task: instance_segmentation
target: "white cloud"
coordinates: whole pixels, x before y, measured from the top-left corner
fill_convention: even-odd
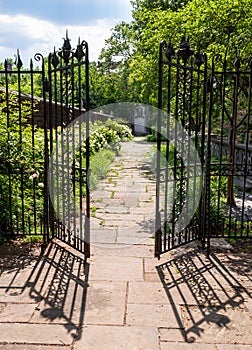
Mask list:
[[[90,25],[95,20],[107,18],[113,19],[113,18],[129,20],[130,19],[131,7],[130,0],[38,0],[34,1],[28,0],[6,0],[2,1],[0,0],[0,13],[15,16],[13,15],[23,14],[27,16],[49,21],[59,25]]]
[[[110,35],[111,31],[110,31],[118,21],[116,20],[108,20],[104,19],[96,20],[92,25],[84,26],[78,26],[70,25],[65,27],[43,20],[39,20],[33,17],[19,14],[14,16],[6,15],[0,15],[1,30],[0,37],[0,62],[3,62],[6,57],[14,58],[17,48],[19,48],[21,57],[26,67],[28,66],[30,58],[33,58],[37,52],[45,56],[52,52],[55,45],[56,49],[62,46],[66,31],[68,28],[69,37],[71,41],[72,48],[76,46],[78,41],[78,37],[88,42],[89,46],[90,60],[97,60],[100,53],[101,48],[104,47],[105,41]]]

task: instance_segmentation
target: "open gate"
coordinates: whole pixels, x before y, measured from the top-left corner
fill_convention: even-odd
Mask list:
[[[156,189],[156,221],[155,256],[160,258],[160,254],[195,240],[201,240],[203,244],[205,240],[204,233],[204,203],[202,199],[204,191],[203,184],[206,142],[205,138],[207,105],[207,60],[204,54],[193,52],[185,38],[182,38],[179,51],[175,52],[172,45],[163,41],[160,46],[159,67],[159,90],[158,103],[159,110],[157,130],[157,166]]]
[[[211,238],[246,239],[252,237],[252,150],[251,143],[252,67],[251,61],[241,60],[239,56],[234,58],[234,62],[228,62],[226,57],[214,55],[208,64],[206,54],[194,53],[184,36],[181,41],[179,50],[175,52],[172,45],[162,41],[160,46],[159,67],[159,111],[157,127],[157,156],[155,256],[159,257],[163,253],[197,239],[209,253]]]
[[[89,110],[89,69],[88,46],[86,41],[79,42],[75,50],[71,48],[70,39],[66,36],[62,49],[52,52],[48,58],[48,76],[45,87],[49,102],[47,111],[48,115],[46,128],[48,132],[48,152],[47,156],[48,190],[48,207],[49,221],[48,234],[61,240],[84,254],[86,258],[90,256],[90,206],[89,177],[89,120],[87,111]]]

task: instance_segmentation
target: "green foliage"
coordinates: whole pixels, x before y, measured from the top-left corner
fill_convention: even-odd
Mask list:
[[[246,60],[251,56],[252,50],[251,36],[252,32],[252,19],[251,14],[252,0],[235,0],[231,2],[227,0],[193,0],[189,1],[171,0],[157,0],[153,1],[145,0],[132,0],[132,14],[133,20],[129,23],[120,23],[113,28],[111,36],[107,39],[100,58],[97,84],[100,88],[101,102],[109,101],[111,96],[112,102],[127,101],[133,101],[145,103],[157,106],[158,64],[158,55],[159,43],[164,39],[178,46],[183,34],[190,38],[190,42],[194,50],[199,49],[208,54],[209,62],[215,53],[227,58],[228,67],[233,68],[234,59],[237,53]]]
[[[100,121],[97,121],[90,125],[89,147],[90,153],[90,158],[102,149],[109,149],[115,151],[113,152],[118,152],[120,148],[120,141],[124,141],[129,140],[133,138],[130,128],[126,125],[117,123],[115,120],[109,119],[104,123]],[[81,147],[81,151],[78,156],[77,152],[77,163],[79,160],[81,154],[85,160],[86,153],[86,146],[84,143]]]
[[[114,120],[108,119],[105,123],[97,121],[90,125],[90,134],[89,138],[90,152],[90,168],[91,172],[90,179],[90,187],[93,189],[96,185],[98,181],[105,177],[108,170],[109,166],[114,159],[116,154],[120,151],[120,142],[123,141],[131,140],[133,137],[130,129],[127,125],[121,124]],[[80,166],[80,163],[82,163],[82,167],[86,167],[86,145],[83,143],[80,148],[80,150],[76,152],[76,166]],[[83,192],[85,195],[85,188],[83,188]]]
[[[168,10],[176,11],[186,5],[186,3],[190,0],[133,0],[132,3],[133,8],[136,12],[142,9],[153,9],[158,8],[162,10]]]
[[[22,67],[22,71],[21,74],[17,74],[17,69],[13,60],[9,58],[7,60],[12,66],[12,72],[5,71],[5,64],[0,62],[0,86],[6,87],[6,83],[8,82],[8,89],[11,91],[20,91],[21,94],[26,94],[30,95],[32,94],[38,97],[42,97],[42,85],[43,87],[42,79],[41,68],[37,67],[35,69],[31,63],[30,69]],[[31,72],[29,75],[29,71]]]
[[[218,230],[219,226],[221,228],[224,220],[227,218],[227,186],[228,180],[227,182],[227,177],[221,176],[219,176],[213,172],[212,173],[210,179],[210,219],[211,225],[213,230]]]
[[[44,131],[27,123],[30,113],[31,103],[25,100],[19,105],[18,98],[14,95],[8,94],[8,103],[5,93],[2,92],[0,99],[0,198],[0,211],[1,231],[8,233],[20,232],[21,233],[28,233],[35,232],[39,227],[41,219],[43,215],[43,185],[44,181],[43,177],[44,141]]]
[[[43,235],[29,235],[25,236],[22,240],[22,241],[24,244],[35,243],[41,243],[43,240]]]
[[[90,167],[91,171],[90,180],[90,189],[94,189],[99,181],[105,177],[109,169],[109,167],[115,158],[115,154],[116,153],[111,150],[106,149],[102,149],[95,154],[94,154],[92,158],[91,157]]]
[[[131,130],[129,126],[125,124],[123,124],[124,120],[120,121],[119,119],[108,119],[105,124],[106,127],[115,131],[117,134],[120,140],[123,141],[131,140],[133,137]]]

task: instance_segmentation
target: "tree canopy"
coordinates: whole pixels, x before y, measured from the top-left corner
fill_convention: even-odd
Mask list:
[[[182,36],[185,35],[190,39],[190,43],[194,49],[207,53],[209,58],[216,54],[226,57],[228,63],[231,67],[236,55],[248,60],[252,53],[251,35],[252,31],[252,18],[251,14],[252,0],[191,0],[187,1],[173,0],[132,0],[132,14],[133,20],[129,23],[121,22],[112,29],[112,34],[107,40],[100,57],[99,67],[100,77],[99,84],[103,85],[105,95],[110,92],[110,97],[104,96],[101,102],[122,101],[137,101],[157,105],[157,85],[158,55],[159,43],[164,39],[178,45]]]

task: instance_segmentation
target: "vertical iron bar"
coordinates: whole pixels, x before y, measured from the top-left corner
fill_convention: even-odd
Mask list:
[[[195,168],[196,164],[192,165],[191,162],[191,147],[192,137],[193,127],[192,129],[193,123],[191,122],[195,120],[193,119],[192,114],[192,108],[193,92],[194,74],[193,74],[195,70],[194,70],[192,61],[191,60],[190,79],[189,89],[189,93],[188,118],[188,139],[187,146],[188,148],[187,153],[188,151],[187,158],[187,172],[189,169],[189,173],[187,173],[186,186],[186,193],[190,198],[191,196],[193,204],[193,208],[195,208],[195,183],[196,179]],[[188,222],[188,228],[185,228],[185,237],[184,241],[187,242],[191,241],[193,233],[194,228],[193,225],[193,218],[191,218],[192,222],[190,223]],[[186,217],[188,221],[188,216],[189,203],[185,203],[186,205]],[[194,179],[193,181],[193,185],[192,187],[191,181],[192,177]],[[189,190],[193,192],[193,195],[189,194]],[[197,92],[199,88],[196,84],[196,90]],[[197,130],[196,126],[196,122],[194,122],[195,126],[196,131]],[[192,166],[193,168],[193,174],[192,171]],[[196,151],[196,146],[195,148],[195,153]]]
[[[59,209],[61,214],[62,211],[61,227],[60,234],[60,238],[64,240],[66,239],[66,229],[64,225],[66,221],[66,216],[65,205],[66,201],[65,186],[65,178],[64,167],[65,163],[64,144],[65,144],[64,139],[64,127],[65,123],[64,118],[64,96],[63,91],[64,93],[63,78],[63,73],[62,66],[63,68],[62,57],[60,60],[59,78],[59,82],[60,104],[60,113],[61,135],[61,143],[60,141],[61,147],[61,163],[60,168],[61,174],[61,178],[62,184],[61,182],[62,192],[62,198],[61,202],[62,208],[60,207]]]
[[[90,140],[89,136],[90,132],[89,117],[89,113],[87,113],[86,124],[86,172],[87,170],[86,179],[86,218],[87,218],[85,222],[85,235],[84,252],[85,258],[89,258],[90,256]],[[89,43],[85,42],[85,46],[86,50],[85,55],[85,69],[86,91],[86,111],[90,111],[90,103],[89,80],[89,55],[88,44]]]
[[[251,109],[252,85],[252,60],[250,63],[249,77],[248,96],[247,118],[247,129],[245,149],[245,161],[243,187],[242,206],[242,213],[244,213],[245,207],[246,188],[246,184],[248,173],[248,169],[249,165],[248,163],[249,145],[249,140],[251,124],[250,117],[251,119],[251,112],[250,114]],[[249,224],[247,224],[246,236],[248,237],[249,235]],[[243,234],[243,221],[242,224],[241,237]]]
[[[7,235],[8,231],[8,227],[10,223],[10,234],[12,237],[14,233],[13,226],[13,222],[12,201],[12,179],[13,175],[11,172],[11,164],[9,160],[10,154],[11,145],[10,144],[10,136],[11,138],[10,131],[10,115],[9,94],[8,74],[7,65],[7,60],[5,60],[5,83],[6,95],[5,97],[6,101],[7,127],[8,150],[8,158],[7,162],[8,172],[8,185],[9,191],[8,195],[9,195],[8,207],[9,218],[6,218],[5,228],[6,232]]]
[[[210,93],[209,101],[208,122],[207,142],[206,167],[206,173],[205,178],[206,176],[205,185],[205,193],[204,197],[205,201],[204,216],[204,234],[206,235],[207,243],[206,252],[208,256],[210,253],[211,226],[210,209],[211,203],[210,198],[210,194],[211,166],[211,134],[212,124],[213,102],[213,84],[215,69],[214,58],[214,56],[212,60],[211,75],[209,83]]]
[[[44,86],[43,87],[43,109],[44,121],[43,125],[44,129],[44,208],[43,229],[43,236],[44,246],[48,243],[50,238],[49,235],[48,214],[48,203],[49,199],[48,194],[49,194],[48,181],[48,167],[49,163],[48,134],[48,113],[46,103],[46,92]],[[42,58],[42,66],[41,70],[42,74],[42,81],[44,85],[45,79],[45,69],[44,58]]]
[[[225,110],[226,87],[227,67],[227,63],[225,59],[223,66],[222,72],[220,89],[221,97],[221,104],[222,108],[221,119],[221,134],[220,155],[220,159],[218,160],[219,166],[218,172],[219,173],[214,176],[218,176],[218,189],[220,189],[221,185],[222,176],[224,176],[224,174],[222,174],[223,160],[223,146],[224,130]],[[218,235],[218,229],[220,220],[219,216],[221,203],[220,202],[220,197],[222,197],[218,195],[217,202],[217,213],[215,220],[215,230],[217,230],[216,234],[214,235]],[[224,228],[225,224],[224,223],[222,232],[224,232]]]
[[[48,113],[49,117],[48,124],[49,129],[47,133],[49,133],[49,143],[50,157],[53,151],[57,154],[57,145],[54,151],[53,146],[54,140],[56,146],[57,144],[57,114],[55,114],[56,126],[53,125],[53,112],[52,103],[53,99],[52,94],[53,85],[52,80],[52,74],[56,75],[55,72],[52,72],[51,59],[51,54],[49,54],[48,59],[48,75],[46,83],[48,85],[43,87],[48,90]],[[52,158],[51,160],[51,166],[50,170],[51,172],[47,174],[47,182],[49,181],[51,187],[50,190],[51,195],[48,199],[49,221],[50,234],[51,238],[55,236],[54,213],[55,198],[55,178],[58,184],[59,179],[58,174],[58,164],[56,159],[56,164],[52,164]],[[54,101],[58,101],[55,96],[56,87],[54,93]],[[56,173],[54,176],[54,170],[56,167]],[[53,129],[55,126],[55,133],[53,133]],[[57,187],[56,192],[58,194],[58,189]],[[57,205],[57,210],[58,208],[58,202]],[[54,103],[57,105],[57,102]],[[54,139],[55,136],[55,140]]]
[[[171,69],[172,59],[173,58],[169,57],[168,64],[168,82],[167,87],[168,91],[167,98],[167,115],[168,113],[166,132],[166,152],[165,173],[165,195],[164,216],[164,244],[165,248],[170,249],[170,227],[168,230],[168,214],[167,216],[168,208],[168,202],[169,180],[169,169],[170,147],[170,134],[169,136],[171,124],[170,126],[171,102]]]
[[[196,93],[196,97],[195,126],[194,137],[195,135],[194,142],[194,158],[195,160],[198,152],[199,155],[199,149],[198,138],[199,138],[198,134],[200,130],[200,126],[201,120],[199,111],[199,107],[201,104],[201,96],[200,96],[202,92],[201,87],[202,85],[201,80],[201,76],[202,72],[199,66],[196,72],[197,74],[197,80],[196,87],[197,85]],[[193,238],[199,240],[200,238],[200,229],[201,225],[200,223],[201,219],[200,210],[200,202],[198,205],[197,221],[195,224],[193,221]],[[199,185],[197,185],[197,181],[199,181],[199,173],[198,169],[200,165],[201,164],[194,164],[193,175],[194,179],[193,186],[194,193],[195,195],[195,191],[199,191]],[[195,208],[195,199],[193,199],[193,204]],[[204,95],[204,83],[203,85],[203,97]],[[192,114],[191,117],[192,119]]]
[[[206,147],[205,143],[206,125],[207,105],[208,83],[208,72],[207,63],[208,63],[206,54],[204,54],[204,73],[203,94],[203,98],[202,119],[202,124],[200,153],[201,169],[202,178],[201,179],[201,188],[202,192],[204,190],[203,185],[204,187],[204,178],[205,174],[204,174],[206,162],[205,155],[205,151]],[[199,213],[200,218],[199,223],[200,238],[201,240],[202,249],[205,249],[206,237],[205,225],[204,216],[204,202],[205,196],[200,195],[202,196],[201,197]]]
[[[238,92],[239,87],[240,77],[240,69],[239,64],[234,68],[236,68],[235,75],[235,81],[233,97],[233,110],[231,132],[231,138],[229,135],[229,144],[231,140],[231,144],[229,146],[229,163],[228,186],[228,194],[229,216],[229,228],[228,237],[231,238],[232,228],[232,207],[236,206],[235,200],[234,189],[234,184],[235,166],[236,168],[235,160],[236,138],[236,126],[237,122],[238,104],[239,90]],[[236,237],[236,229],[233,236]],[[242,216],[242,222],[243,220],[243,214]]]
[[[19,106],[18,110],[19,126],[19,143],[20,143],[19,147],[21,155],[22,155],[23,148],[22,141],[23,137],[22,128],[23,124],[22,123],[22,110],[21,83],[21,68],[18,64],[17,68],[18,68],[18,96],[18,106]],[[25,232],[25,218],[24,197],[24,161],[23,158],[20,164],[20,183],[21,211],[21,221],[22,219],[21,226],[22,233],[24,236]],[[19,54],[18,52],[18,56],[19,58]]]
[[[59,187],[62,186],[62,172],[63,160],[60,161],[59,153],[59,149],[60,139],[58,130],[61,129],[62,133],[61,124],[61,115],[59,115],[58,104],[58,100],[60,100],[58,93],[57,82],[58,84],[57,74],[58,72],[55,67],[52,72],[51,68],[51,64],[50,62],[49,75],[49,105],[53,105],[51,104],[54,103],[54,108],[52,108],[53,112],[52,111],[51,119],[54,115],[54,123],[53,121],[55,132],[55,146],[56,144],[55,153],[55,163],[56,170],[55,174],[51,173],[52,179],[52,183],[54,187],[53,192],[53,205],[56,205],[57,211],[59,214],[60,210],[60,205],[63,205],[63,199],[59,197],[61,192]],[[52,217],[53,236],[61,237],[61,229],[62,229],[59,225],[59,218],[55,212]]]
[[[172,212],[172,248],[176,247],[175,240],[175,223],[176,223],[178,206],[177,202],[177,185],[179,178],[177,174],[177,169],[179,168],[178,157],[178,127],[179,113],[178,115],[179,109],[179,99],[180,95],[179,91],[180,77],[180,71],[179,56],[177,56],[177,63],[176,68],[177,66],[176,75],[176,81],[175,92],[176,96],[175,107],[175,118],[174,139],[174,152],[173,171],[175,183],[173,187],[173,203],[174,201]],[[181,169],[182,171],[182,166]]]
[[[155,255],[159,260],[162,249],[162,238],[161,219],[159,210],[160,206],[160,163],[161,141],[161,120],[162,100],[163,94],[162,96],[163,82],[163,49],[166,45],[166,41],[161,41],[159,48],[159,65],[158,88],[158,105],[157,128],[157,154],[156,177],[156,196],[155,219]]]
[[[82,216],[83,208],[83,202],[82,204],[83,196],[83,185],[80,180],[78,185],[79,187],[79,206],[80,218],[79,231],[79,235],[78,244],[81,245],[81,250],[82,252],[83,239],[83,237],[85,242],[85,230],[83,233],[83,214]],[[82,169],[83,166],[82,141],[83,143],[82,136],[82,129],[83,125],[81,121],[78,121],[78,133],[79,133],[78,137],[78,141],[79,147],[78,146],[79,158],[79,167]],[[81,86],[82,82],[81,81],[81,77],[82,73],[81,68],[82,67],[81,62],[79,62],[78,67],[78,73],[79,93],[79,103],[81,107]],[[85,186],[87,182],[87,171],[85,174]],[[82,170],[81,171],[80,169],[80,178],[82,175]],[[88,118],[86,113],[86,118]],[[86,158],[86,153],[85,155],[85,160]],[[86,191],[86,186],[85,188],[85,193]],[[87,169],[86,164],[85,167]],[[87,200],[86,198],[85,196],[85,200]],[[88,135],[85,136],[88,137]],[[84,238],[83,236],[84,233]]]
[[[72,137],[71,142],[72,152],[71,157],[73,160],[72,168],[73,174],[72,182],[73,194],[73,217],[72,238],[72,242],[73,246],[77,249],[79,248],[77,236],[77,218],[76,199],[75,172],[76,172],[75,165],[76,148],[75,145],[75,123],[72,122],[75,120],[75,81],[74,83],[75,77],[75,71],[74,58],[72,55],[71,74],[71,118],[72,126],[71,131]]]
[[[31,120],[32,146],[32,156],[33,168],[36,169],[35,158],[35,131],[34,112],[34,77],[33,62],[34,61],[30,60],[30,69],[31,89]],[[33,186],[33,218],[34,232],[36,235],[37,231],[37,211],[36,192],[36,185],[37,181],[35,177],[32,182]]]

